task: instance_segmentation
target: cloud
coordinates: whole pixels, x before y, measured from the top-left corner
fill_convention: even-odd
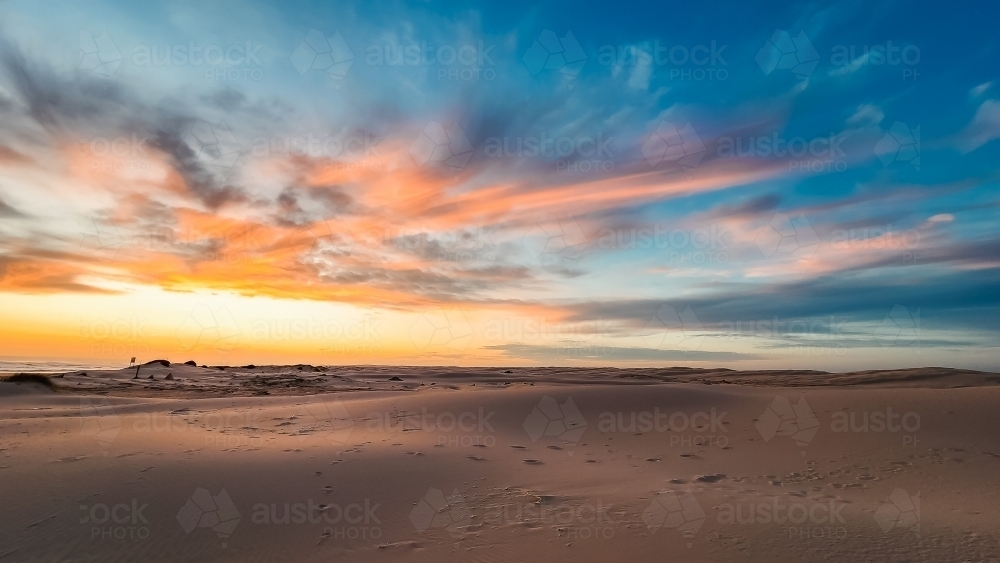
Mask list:
[[[979,97],[992,87],[993,83],[992,81],[978,85],[970,90],[970,95],[973,97]]]
[[[829,72],[829,76],[836,77],[846,76],[852,74],[866,65],[868,61],[870,54],[869,52],[865,52],[864,54],[845,64],[836,67]]]
[[[957,137],[958,145],[963,152],[968,153],[995,139],[1000,138],[1000,100],[990,100],[983,102],[970,123],[966,127]]]
[[[632,90],[648,90],[652,73],[652,64],[635,64],[629,76],[628,85]]]
[[[19,218],[26,217],[26,215],[6,203],[0,198],[0,217],[5,218]]]
[[[869,126],[878,125],[884,118],[884,114],[880,108],[873,104],[860,104],[853,114],[846,121],[847,125],[852,126]]]
[[[37,61],[29,62],[19,50],[9,43],[0,42],[0,61],[5,81],[14,95],[13,103],[25,109],[28,117],[48,134],[50,144],[57,145],[97,136],[110,141],[122,137],[134,137],[148,143],[149,149],[163,155],[164,161],[180,176],[186,188],[204,204],[213,209],[229,202],[245,201],[244,193],[206,165],[206,155],[211,154],[212,148],[194,143],[191,132],[200,122],[199,118],[171,103],[151,104],[145,102],[133,91],[119,84],[81,73],[65,76]],[[214,142],[202,136],[200,140],[208,144]],[[13,152],[0,150],[0,157]]]
[[[32,162],[31,158],[7,146],[0,145],[0,164],[6,164],[10,165],[21,164],[27,164]]]
[[[79,281],[80,272],[72,266],[68,266],[57,261],[40,257],[29,258],[21,256],[0,256],[0,291],[33,294],[66,293],[89,293],[112,294],[117,292]]]
[[[645,299],[596,301],[567,305],[567,322],[584,322],[599,319],[624,322],[624,326],[638,329],[644,326],[666,305],[680,311],[690,307],[706,330],[727,326],[735,322],[824,318],[834,317],[847,321],[881,321],[895,303],[921,308],[925,319],[932,323],[938,318],[943,326],[1000,329],[1000,295],[995,290],[995,284],[1000,283],[1000,266],[978,270],[918,275],[914,273],[905,278],[865,277],[850,274],[759,286],[747,283],[727,284],[707,295],[661,299]],[[1000,257],[1000,247],[995,242],[989,249],[969,249],[970,254],[979,255],[984,252],[993,257]]]
[[[506,358],[530,360],[541,362],[576,360],[600,361],[607,364],[622,362],[647,362],[651,361],[690,362],[702,361],[729,362],[762,359],[760,354],[719,351],[684,350],[631,347],[602,346],[587,342],[567,342],[562,345],[551,345],[507,344],[486,346],[484,349],[502,351]]]

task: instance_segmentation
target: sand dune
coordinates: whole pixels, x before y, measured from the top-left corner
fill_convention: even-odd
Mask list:
[[[749,386],[794,387],[833,386],[952,388],[1000,385],[1000,374],[947,368],[924,368],[836,373],[802,370],[739,371],[726,369],[674,368],[634,368],[630,369],[555,367],[516,368],[420,367],[396,366],[203,366],[155,361],[141,366],[116,370],[92,370],[51,374],[56,385],[64,391],[164,396],[255,395],[316,393],[370,390],[417,390],[422,386],[545,384],[554,385],[657,385],[666,383],[731,384]]]
[[[988,561],[1000,558],[996,525],[1000,495],[993,483],[1000,466],[997,374],[934,368],[845,374],[674,369],[642,370],[546,368],[525,369],[272,366],[238,368],[156,364],[133,370],[73,372],[54,377],[56,392],[32,383],[0,383],[0,475],[7,484],[0,514],[0,561],[405,561],[734,561],[892,561]]]

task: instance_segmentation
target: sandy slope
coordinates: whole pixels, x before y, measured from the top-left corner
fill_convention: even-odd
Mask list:
[[[131,372],[98,372],[57,378],[58,393],[33,385],[0,384],[0,478],[5,485],[0,514],[0,561],[514,561],[841,561],[987,561],[1000,559],[999,449],[996,375],[938,370],[836,375],[823,380],[816,373],[782,374],[679,370],[518,370],[383,368],[292,368],[216,369],[172,365],[143,368],[137,381]]]

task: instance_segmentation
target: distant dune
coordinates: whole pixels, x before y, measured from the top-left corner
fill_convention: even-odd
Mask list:
[[[994,386],[1000,384],[1000,374],[968,370],[935,367],[838,373],[804,370],[766,370],[750,371],[680,367],[660,368],[524,367],[513,368],[382,366],[316,366],[303,364],[282,366],[198,366],[194,362],[172,363],[166,360],[156,360],[139,366],[137,378],[135,369],[75,371],[51,374],[58,390],[130,395],[171,396],[180,394],[185,396],[287,394],[389,390],[414,390],[424,385],[498,384],[603,385],[651,385],[669,383],[684,383],[780,387],[881,387],[950,388]]]

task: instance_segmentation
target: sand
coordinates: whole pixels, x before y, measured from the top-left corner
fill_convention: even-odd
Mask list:
[[[0,479],[4,483],[0,517],[0,561],[984,561],[999,560],[1000,475],[1000,375],[938,368],[845,374],[675,369],[639,370],[560,368],[417,368],[296,366],[210,367],[159,364],[135,369],[55,374],[55,391],[33,383],[0,383]]]

